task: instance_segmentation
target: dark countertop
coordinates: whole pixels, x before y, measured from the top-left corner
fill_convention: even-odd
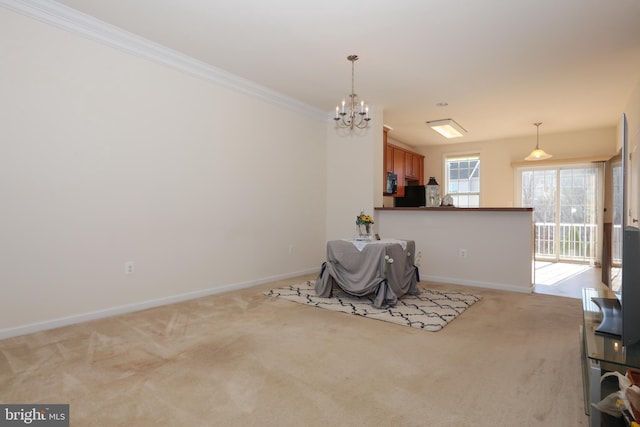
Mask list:
[[[528,207],[502,207],[468,208],[446,207],[375,207],[374,210],[395,211],[440,211],[473,212],[532,212],[534,208]]]

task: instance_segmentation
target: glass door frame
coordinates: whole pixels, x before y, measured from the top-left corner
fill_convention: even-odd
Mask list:
[[[535,256],[536,251],[534,250],[535,260],[551,262],[581,262],[577,260],[565,260],[560,258],[560,237],[558,227],[561,221],[560,210],[560,199],[561,195],[560,188],[560,171],[564,169],[597,169],[596,200],[595,212],[596,216],[596,245],[594,258],[589,264],[601,265],[602,256],[602,232],[603,228],[604,190],[604,162],[591,162],[589,163],[548,163],[540,165],[522,165],[514,168],[514,200],[516,200],[516,206],[522,207],[522,173],[526,171],[547,170],[554,170],[556,174],[556,186],[555,203],[556,221],[554,241],[554,256],[542,257]],[[534,245],[537,246],[537,232],[534,241]],[[536,229],[534,221],[534,231]]]

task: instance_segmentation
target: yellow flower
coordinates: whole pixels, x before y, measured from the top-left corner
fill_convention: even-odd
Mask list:
[[[374,224],[374,222],[372,216],[362,213],[362,211],[360,215],[356,217],[356,224],[360,225],[365,224]]]

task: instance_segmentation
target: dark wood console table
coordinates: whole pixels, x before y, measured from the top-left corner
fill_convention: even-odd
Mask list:
[[[593,302],[591,298],[611,298],[617,296],[608,289],[600,289],[584,288],[583,293],[583,325],[581,326],[583,381],[585,405],[585,413],[590,416],[590,427],[613,426],[625,426],[624,421],[602,413],[590,405],[593,403],[597,403],[609,394],[618,391],[617,381],[612,382],[606,381],[600,382],[601,375],[606,372],[617,371],[625,375],[627,368],[635,368],[640,369],[640,343],[624,347],[620,339],[594,333],[602,320],[602,314],[599,307]]]

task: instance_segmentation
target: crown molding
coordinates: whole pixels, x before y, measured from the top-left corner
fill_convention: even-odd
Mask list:
[[[300,101],[243,78],[237,76],[164,46],[102,21],[64,5],[51,0],[0,0],[0,6],[59,28],[82,36],[133,55],[138,56],[229,88],[287,109],[302,113],[315,119],[323,121],[327,121],[327,112],[318,109]]]

